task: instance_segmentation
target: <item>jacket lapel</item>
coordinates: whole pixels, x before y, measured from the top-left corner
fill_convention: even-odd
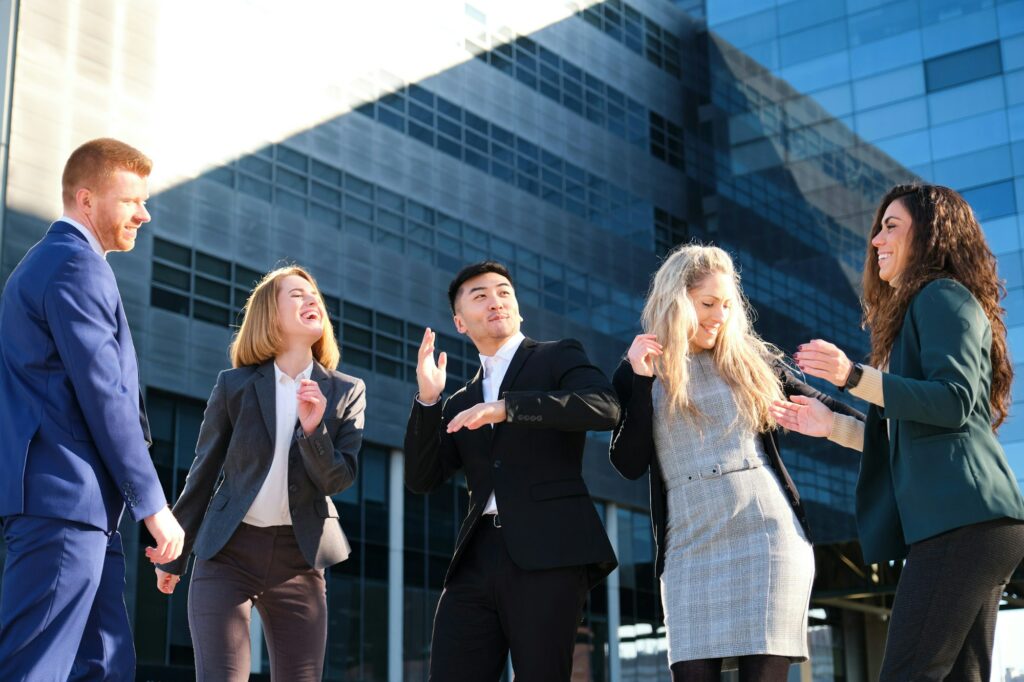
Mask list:
[[[483,367],[481,366],[477,372],[467,385],[467,393],[470,399],[470,405],[474,405],[483,402],[484,398],[483,393]]]
[[[467,407],[475,405],[484,402],[483,386],[484,372],[482,365],[466,387],[467,395],[469,399]],[[479,428],[475,433],[485,441],[486,452],[489,452],[494,429],[489,427]]]
[[[330,380],[330,376],[322,365],[318,362],[314,360],[310,378],[318,383],[321,392],[324,396],[326,401],[326,409],[324,415],[325,418],[335,416],[333,411],[334,407],[334,397],[333,392],[334,386]]]
[[[515,380],[528,358],[532,353],[537,342],[527,337],[522,342],[514,355],[504,376],[497,394],[499,399],[509,388]]]
[[[888,366],[885,371],[898,376],[903,374],[903,349],[906,344],[910,343],[908,326],[912,324],[909,308],[903,326],[897,336],[888,360]],[[894,458],[897,449],[899,420],[894,419],[887,419],[887,436],[889,444],[890,459]]]
[[[267,431],[269,442],[273,445],[276,439],[276,397],[275,374],[272,358],[258,367],[256,372],[260,375],[254,383],[260,409]]]

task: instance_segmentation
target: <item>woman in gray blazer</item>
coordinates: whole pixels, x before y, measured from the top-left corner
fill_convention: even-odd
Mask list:
[[[293,266],[270,271],[254,289],[245,307],[243,322],[230,348],[233,368],[220,373],[207,405],[192,466],[173,512],[185,530],[185,545],[179,560],[156,568],[158,589],[170,595],[186,568],[191,551],[197,555],[189,592],[188,609],[198,680],[248,681],[250,664],[249,622],[253,606],[261,615],[274,680],[321,680],[326,643],[327,613],[324,569],[349,557],[349,547],[330,496],[347,489],[356,479],[356,458],[362,439],[365,392],[363,381],[336,371],[340,353],[316,282],[306,270]]]
[[[852,363],[835,345],[819,339],[803,345],[795,357],[805,373],[822,378],[870,403],[866,420],[858,423],[833,413],[819,402],[801,397],[777,404],[774,414],[782,426],[813,436],[824,436],[863,453],[856,493],[857,522],[864,559],[870,563],[906,559],[896,592],[880,680],[989,680],[996,613],[1007,581],[1024,556],[1024,500],[994,432],[1008,414],[1013,369],[1008,352],[996,260],[969,205],[957,192],[945,187],[914,184],[894,187],[881,201],[871,229],[863,280],[864,322],[871,332],[871,366]]]

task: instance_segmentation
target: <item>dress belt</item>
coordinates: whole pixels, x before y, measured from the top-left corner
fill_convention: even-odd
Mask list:
[[[760,457],[749,457],[741,460],[725,463],[717,463],[692,473],[686,475],[686,481],[691,481],[718,478],[726,474],[757,468],[765,465]]]

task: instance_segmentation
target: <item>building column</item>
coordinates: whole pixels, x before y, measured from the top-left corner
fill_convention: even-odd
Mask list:
[[[389,557],[388,580],[388,639],[387,650],[389,682],[403,682],[404,598],[404,456],[401,450],[391,450],[389,472]]]
[[[6,218],[6,193],[9,150],[11,113],[18,18],[19,0],[0,0],[0,272],[4,268],[2,259],[4,238],[4,226]]]
[[[619,630],[621,622],[619,591],[619,581],[620,573],[617,567],[606,579],[608,611],[608,653],[609,681],[614,682],[621,680],[621,665],[619,655]],[[619,552],[618,541],[618,528],[617,505],[609,502],[605,507],[606,531],[613,549],[618,557]]]

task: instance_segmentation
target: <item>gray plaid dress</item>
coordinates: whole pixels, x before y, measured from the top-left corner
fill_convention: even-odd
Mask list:
[[[658,463],[666,486],[668,515],[664,572],[660,578],[670,662],[761,654],[780,655],[803,661],[807,656],[807,611],[814,571],[813,552],[796,517],[766,459],[759,433],[742,422],[730,386],[722,379],[708,352],[699,353],[691,359],[690,395],[704,416],[698,420],[669,412],[662,383],[654,381],[654,434]]]

